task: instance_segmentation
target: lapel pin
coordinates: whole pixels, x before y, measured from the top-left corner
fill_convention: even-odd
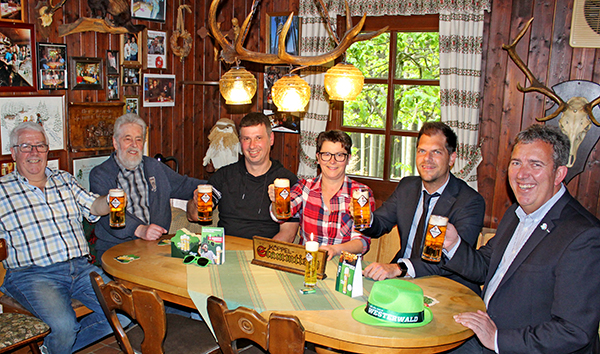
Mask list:
[[[550,233],[550,230],[548,230],[548,227],[546,223],[544,223],[540,225],[541,230],[548,231],[546,232]]]

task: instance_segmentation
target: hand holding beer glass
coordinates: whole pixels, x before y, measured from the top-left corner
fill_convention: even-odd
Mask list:
[[[369,228],[371,221],[371,213],[369,199],[369,192],[368,188],[357,188],[352,190],[352,211],[354,219],[354,225],[355,229],[360,229]]]
[[[290,218],[291,214],[290,201],[290,184],[289,179],[283,178],[278,178],[274,180],[274,195],[275,199],[274,202],[275,208],[274,213],[276,218],[281,220]]]
[[[118,189],[109,189],[109,195],[110,217],[110,227],[115,228],[120,228],[125,227],[126,198],[123,189],[116,188]]]
[[[198,194],[197,199],[198,203],[197,207],[198,211],[198,222],[211,222],[212,220],[213,209],[212,194],[212,185],[206,184],[202,184],[197,187]]]
[[[422,259],[428,261],[437,263],[441,261],[442,251],[448,222],[448,218],[446,217],[435,215],[431,215],[427,227],[422,255]]]

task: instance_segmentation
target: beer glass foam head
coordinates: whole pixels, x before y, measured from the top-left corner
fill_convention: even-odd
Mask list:
[[[120,197],[124,196],[124,191],[121,189],[110,189],[109,192],[109,196],[114,197]]]
[[[212,191],[212,186],[208,184],[200,184],[202,185],[198,185],[198,193],[211,193]]]
[[[283,178],[278,178],[274,180],[274,186],[278,188],[284,188],[289,187],[290,183],[289,184],[289,179]]]
[[[443,216],[433,215],[431,215],[429,220],[429,224],[431,225],[440,226],[446,226],[448,223],[448,218]]]
[[[352,193],[353,197],[353,198],[357,199],[362,195],[364,195],[366,197],[368,197],[368,190],[364,188],[356,188],[358,189],[353,189]]]

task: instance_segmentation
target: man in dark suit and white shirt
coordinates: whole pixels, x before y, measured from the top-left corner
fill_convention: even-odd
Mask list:
[[[450,218],[447,233],[458,233],[469,245],[475,245],[483,223],[485,204],[483,197],[450,172],[456,158],[457,136],[448,125],[441,122],[428,122],[423,125],[418,134],[417,145],[416,164],[419,176],[406,177],[402,179],[389,199],[373,213],[372,227],[361,231],[366,235],[376,239],[389,231],[397,225],[401,240],[401,248],[390,263],[373,263],[366,267],[363,274],[371,279],[380,280],[408,275],[412,277],[431,274],[436,274],[446,276],[467,286],[477,293],[481,292],[479,285],[441,268],[446,259],[438,263],[425,262],[421,258],[424,230],[430,215],[438,215]]]
[[[468,341],[455,351],[462,353],[582,353],[598,353],[600,349],[598,333],[600,294],[600,221],[571,196],[562,182],[566,175],[570,141],[558,128],[536,124],[517,135],[508,170],[508,179],[517,201],[505,213],[498,227],[496,235],[487,245],[476,251],[453,234],[447,237],[444,246],[450,259],[444,267],[477,282],[485,282],[483,296],[487,311],[457,314],[454,319],[474,331],[477,338]]]

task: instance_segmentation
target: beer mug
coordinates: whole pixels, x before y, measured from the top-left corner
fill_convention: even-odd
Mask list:
[[[121,228],[125,226],[126,201],[125,194],[123,189],[109,189],[109,202],[111,211],[110,214],[110,227],[115,228]]]
[[[441,262],[442,250],[446,232],[448,222],[448,218],[446,217],[435,215],[431,215],[428,224],[423,248],[422,259],[432,262]]]
[[[367,188],[357,188],[352,190],[352,195],[354,226],[357,229],[362,229],[370,227],[371,217],[371,213],[369,199],[369,192]]]
[[[212,186],[208,184],[202,184],[197,186],[198,194],[198,220],[201,222],[208,222],[212,221],[213,208],[212,197]]]
[[[278,178],[274,180],[275,202],[275,215],[277,219],[286,219],[290,218],[291,214],[290,205],[290,184],[289,179],[283,178]]]
[[[316,241],[307,241],[305,247],[306,269],[305,267],[304,286],[307,287],[315,287],[317,283],[317,264],[318,266],[317,256],[319,248],[319,243]]]

